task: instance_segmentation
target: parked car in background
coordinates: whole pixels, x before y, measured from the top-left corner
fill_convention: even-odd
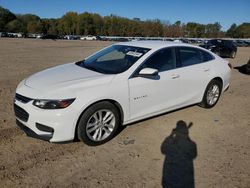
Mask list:
[[[176,39],[172,42],[183,43],[183,41],[179,39]]]
[[[249,45],[244,41],[242,40],[234,40],[235,45],[239,47],[245,47]]]
[[[23,34],[21,33],[7,33],[7,37],[14,38],[22,38],[23,36]]]
[[[237,53],[237,47],[234,43],[234,42],[230,40],[212,39],[213,40],[209,40],[205,43],[199,46],[209,50],[222,57],[226,57],[235,58],[235,57]]]
[[[245,42],[249,48],[250,45],[250,41],[248,40],[246,40]]]
[[[13,38],[21,38],[22,36],[22,34],[20,33],[16,33],[4,32],[0,32],[0,37],[4,37]]]
[[[86,35],[88,36],[83,36],[79,39],[84,40],[97,40],[97,37],[92,35]]]
[[[59,38],[57,35],[48,34],[45,34],[37,36],[38,39],[50,39],[55,40]]]
[[[116,37],[118,38],[113,38],[112,41],[121,42],[126,42],[130,40],[128,38],[120,37]]]
[[[114,137],[120,126],[180,108],[194,104],[198,104],[205,108],[211,108],[215,106],[221,95],[229,86],[231,71],[231,65],[227,60],[223,59],[207,50],[190,44],[159,41],[137,41],[133,42],[122,42],[107,47],[83,60],[73,63],[62,65],[39,72],[23,80],[17,87],[14,103],[14,110],[18,125],[29,135],[53,142],[57,142],[73,140],[76,136],[85,143],[89,145],[99,145],[104,143]]]
[[[9,37],[8,33],[6,32],[0,32],[0,37]]]
[[[80,38],[80,36],[76,35],[66,35],[62,38],[64,39],[71,40],[79,40]]]

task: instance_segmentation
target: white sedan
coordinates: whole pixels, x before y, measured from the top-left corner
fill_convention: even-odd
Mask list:
[[[118,127],[133,122],[187,106],[194,104],[198,104],[203,107],[208,108],[213,107],[217,103],[220,96],[229,86],[231,66],[226,60],[219,57],[211,52],[199,47],[182,43],[165,42],[157,41],[137,41],[135,42],[125,42],[112,45],[79,62],[62,65],[39,72],[23,80],[17,87],[14,103],[14,107],[17,123],[28,135],[36,137],[53,142],[59,142],[72,140],[76,137],[89,145],[99,145],[104,143],[111,139],[116,134]]]
[[[83,40],[97,40],[97,37],[96,36],[88,35],[86,36],[84,36],[79,39]]]

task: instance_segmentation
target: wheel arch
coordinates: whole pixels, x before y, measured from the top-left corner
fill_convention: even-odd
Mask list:
[[[116,101],[112,99],[101,99],[103,100],[99,100],[92,103],[87,106],[81,113],[78,118],[76,123],[75,128],[74,140],[77,139],[78,139],[77,132],[78,124],[82,116],[87,109],[96,104],[102,102],[109,102],[114,105],[117,109],[119,113],[120,117],[121,125],[123,125],[124,117],[124,113],[122,107],[119,102]]]
[[[220,94],[222,93],[223,89],[223,79],[221,77],[217,76],[217,77],[212,78],[208,83],[204,92],[203,95],[201,102],[200,101],[199,106],[204,107],[202,108],[210,108],[214,106],[217,102],[212,106],[210,107],[208,107],[206,103],[204,103],[204,98],[205,100],[207,90],[209,85],[212,81],[216,81],[221,83],[221,90]],[[220,97],[220,95],[218,96]]]
[[[214,80],[218,80],[217,81],[221,82],[222,85],[221,86],[222,88],[220,89],[223,89],[223,83],[224,85],[223,80],[221,77],[216,77],[214,78],[210,81]]]

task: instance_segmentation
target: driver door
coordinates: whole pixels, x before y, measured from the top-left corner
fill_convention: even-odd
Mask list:
[[[129,84],[130,94],[130,116],[131,120],[134,120],[142,118],[145,116],[153,115],[160,112],[172,107],[176,104],[180,94],[178,91],[180,86],[179,81],[178,69],[176,69],[176,57],[174,48],[165,48],[155,53],[145,61],[132,77],[128,80]],[[139,73],[143,68],[153,68],[159,71],[158,75],[146,76],[140,76]]]

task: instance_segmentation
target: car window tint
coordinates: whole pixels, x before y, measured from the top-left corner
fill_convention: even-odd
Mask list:
[[[229,47],[233,47],[234,45],[233,41],[227,40],[226,41],[225,39],[224,44]]]
[[[176,67],[176,63],[175,52],[174,48],[167,48],[159,51],[154,54],[143,64],[142,68],[152,68],[156,69],[160,72],[173,69]]]
[[[205,51],[201,50],[200,51],[200,52],[202,56],[202,62],[206,62],[214,59],[214,57],[209,53]]]
[[[179,55],[181,63],[183,67],[193,65],[198,64],[202,62],[202,58],[201,54],[198,49],[186,47],[183,47],[179,48]]]
[[[101,57],[97,59],[97,62],[108,61],[120,59],[123,59],[125,56],[125,54],[117,50],[113,50],[115,51],[110,51],[112,52],[108,53]]]
[[[121,45],[114,45],[109,47],[108,47],[96,53],[82,61],[77,62],[76,64],[84,68],[90,69],[90,70],[104,74],[118,74],[123,72],[130,68],[131,66],[145,54],[146,54],[150,49],[131,46]]]

